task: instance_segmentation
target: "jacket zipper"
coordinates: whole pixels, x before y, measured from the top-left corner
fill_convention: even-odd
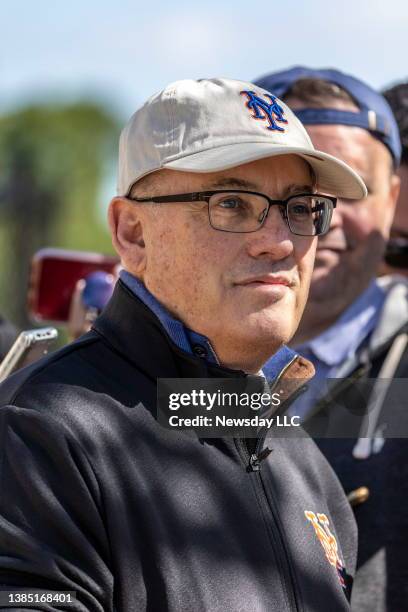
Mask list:
[[[265,510],[265,516],[271,516],[273,525],[269,530],[273,548],[278,561],[282,582],[291,611],[300,612],[300,606],[299,601],[300,597],[295,582],[294,573],[282,533],[282,526],[274,506],[271,502],[267,490],[266,483],[261,471],[261,462],[273,451],[269,448],[261,449],[266,437],[267,428],[263,428],[264,434],[261,431],[256,443],[254,451],[250,453],[248,446],[242,438],[236,441],[240,443],[246,462],[246,467],[249,472],[254,472],[254,478],[261,492],[260,499],[262,499]],[[307,390],[307,385],[303,385],[281,404],[277,412],[280,414],[300,395]],[[293,359],[279,374],[271,388],[271,392],[276,387],[287,368],[295,361]]]
[[[236,443],[238,443],[241,448],[245,458],[245,464],[249,472],[254,472],[254,479],[257,487],[260,493],[259,498],[262,500],[266,517],[271,516],[273,525],[268,528],[273,548],[279,567],[281,579],[289,606],[290,611],[300,611],[293,572],[285,544],[282,535],[282,529],[274,507],[271,503],[268,495],[265,480],[262,475],[261,467],[261,463],[272,451],[269,449],[260,450],[266,437],[260,437],[257,441],[254,453],[250,454],[247,445],[243,439],[236,439]]]

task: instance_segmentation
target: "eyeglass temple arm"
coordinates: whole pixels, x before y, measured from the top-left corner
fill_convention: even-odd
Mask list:
[[[199,193],[194,192],[192,193],[182,194],[178,194],[163,196],[150,197],[136,198],[138,197],[127,198],[138,202],[169,203],[185,202],[202,201],[207,201],[209,196],[203,196]]]

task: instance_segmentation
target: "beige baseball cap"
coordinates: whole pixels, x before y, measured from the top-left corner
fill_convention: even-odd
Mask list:
[[[139,179],[162,168],[200,173],[221,171],[263,158],[289,154],[299,155],[309,163],[315,173],[318,191],[339,197],[358,199],[365,197],[367,192],[364,182],[347,164],[328,154],[315,149],[303,125],[286,104],[267,91],[250,83],[236,80],[208,79],[176,81],[152,97],[133,115],[121,134],[119,148],[118,195],[127,196],[131,188]]]

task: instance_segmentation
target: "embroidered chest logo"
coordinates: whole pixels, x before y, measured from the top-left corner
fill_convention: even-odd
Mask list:
[[[326,515],[318,513],[317,515],[311,511],[305,511],[304,513],[306,517],[313,525],[316,535],[320,542],[324,550],[327,559],[330,564],[336,568],[340,583],[344,589],[346,588],[345,577],[345,568],[338,552],[338,545],[336,539],[329,529],[329,521]]]
[[[267,121],[269,125],[265,126],[270,130],[276,130],[282,132],[286,130],[277,124],[277,122],[286,124],[289,122],[283,117],[284,109],[279,105],[275,96],[267,94],[265,94],[265,99],[259,96],[258,97],[254,91],[241,91],[240,94],[248,96],[247,97],[246,107],[253,111],[252,118],[259,120]]]

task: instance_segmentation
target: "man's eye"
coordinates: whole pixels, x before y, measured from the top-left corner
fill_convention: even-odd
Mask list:
[[[310,208],[308,205],[301,203],[296,203],[291,206],[291,212],[292,214],[301,215],[305,215],[305,216],[310,214]]]
[[[234,197],[228,197],[218,203],[218,206],[225,209],[233,209],[231,210],[242,208],[244,207],[244,204],[240,198]]]

